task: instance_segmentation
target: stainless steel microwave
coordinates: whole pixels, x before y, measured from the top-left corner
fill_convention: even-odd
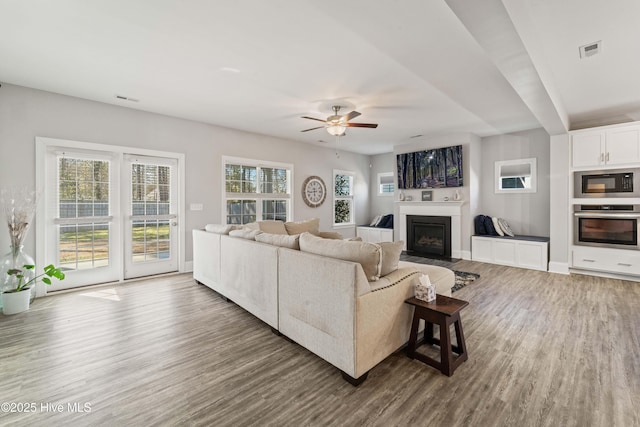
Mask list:
[[[612,197],[623,198],[640,197],[640,168],[627,168],[623,169],[618,169],[591,171],[582,171],[574,172],[574,197],[579,198],[589,198]]]

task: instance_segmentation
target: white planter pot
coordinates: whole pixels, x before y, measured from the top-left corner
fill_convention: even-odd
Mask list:
[[[29,309],[31,290],[27,289],[20,292],[2,293],[2,299],[3,313],[6,315],[10,315],[20,313],[25,311]]]

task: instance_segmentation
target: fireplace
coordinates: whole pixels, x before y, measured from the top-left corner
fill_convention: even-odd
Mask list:
[[[447,216],[437,216],[407,215],[407,254],[428,257],[447,258],[451,258],[451,217]]]

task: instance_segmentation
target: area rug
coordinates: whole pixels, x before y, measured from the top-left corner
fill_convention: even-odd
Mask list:
[[[481,276],[475,273],[466,272],[453,270],[455,277],[455,285],[451,288],[451,292],[453,293],[471,283]]]

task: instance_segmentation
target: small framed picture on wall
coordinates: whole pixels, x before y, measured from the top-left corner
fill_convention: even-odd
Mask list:
[[[422,201],[432,201],[433,193],[433,191],[429,190],[425,191],[422,191]]]

